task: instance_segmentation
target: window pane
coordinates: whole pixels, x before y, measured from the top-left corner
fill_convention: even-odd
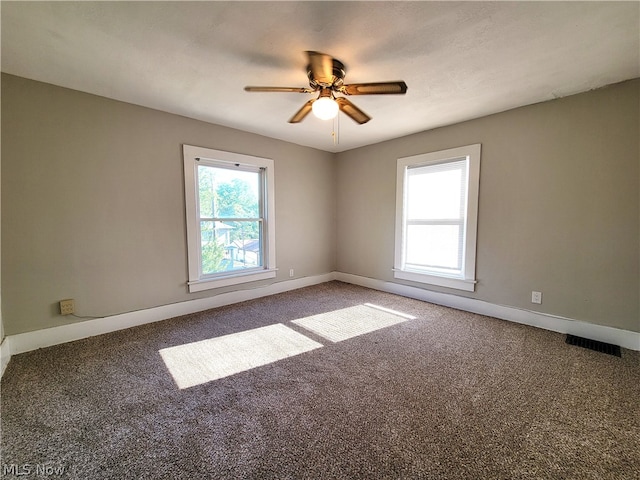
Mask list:
[[[422,219],[440,220],[447,219],[461,219],[464,215],[464,211],[466,187],[465,168],[464,162],[457,162],[444,169],[440,165],[409,169],[407,179],[407,215],[409,220]]]
[[[457,271],[461,269],[462,253],[461,233],[463,229],[458,225],[408,225],[407,229],[406,242],[406,257],[405,261],[406,265],[453,270]]]
[[[208,221],[200,221],[201,231],[201,262],[203,274],[209,274],[218,272],[223,270],[223,263],[227,233],[226,226],[220,222]]]
[[[202,273],[206,275],[263,266],[261,221],[235,221],[231,222],[211,221],[201,221]]]
[[[198,168],[199,207],[200,209],[200,217],[209,218],[213,218],[215,191],[215,182],[214,169],[210,167],[200,166]]]
[[[259,201],[261,176],[260,172],[236,170],[206,165],[198,165],[199,206],[201,218],[260,218],[260,213]]]

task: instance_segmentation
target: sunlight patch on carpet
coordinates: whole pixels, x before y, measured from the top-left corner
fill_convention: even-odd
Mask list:
[[[183,345],[166,348],[159,351],[161,356],[179,388],[183,389],[222,378],[283,359],[319,348],[324,345],[314,341],[282,324],[268,326]]]
[[[295,320],[291,322],[297,325],[333,342],[338,342],[407,321],[416,317],[393,310],[368,303],[365,304]]]

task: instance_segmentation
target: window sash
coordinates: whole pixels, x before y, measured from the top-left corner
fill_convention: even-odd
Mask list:
[[[466,219],[468,157],[464,157],[431,163],[406,166],[404,189],[403,259],[401,268],[413,271],[463,277],[465,249]],[[434,230],[410,228],[416,226],[458,226],[455,234],[455,253],[452,252],[454,245],[447,243],[454,239],[449,238],[445,245],[443,230],[439,234]],[[414,237],[418,236],[418,231],[422,231],[422,248],[417,245]],[[421,256],[425,260],[421,262],[410,261]],[[455,260],[443,261],[447,257],[454,256]],[[420,213],[420,218],[412,218],[412,214]],[[446,218],[445,215],[455,215],[455,218]],[[453,230],[449,229],[449,237]]]
[[[406,221],[404,235],[405,241],[403,250],[404,254],[403,267],[408,270],[427,273],[431,272],[461,277],[464,271],[465,227],[466,222],[462,219],[456,219],[454,220],[447,220],[429,221],[425,220],[411,221]],[[420,253],[414,253],[410,251],[411,233],[409,228],[413,226],[433,226],[431,227],[450,226],[457,227],[455,253],[455,266],[444,265],[442,261],[420,262],[410,260]]]
[[[218,219],[213,220],[205,219],[201,219],[199,224],[200,228],[199,246],[201,258],[200,259],[200,277],[210,279],[221,278],[233,273],[245,273],[253,271],[259,271],[264,269],[264,245],[263,224],[261,219],[254,220],[250,219],[235,219],[233,222],[228,219]],[[234,244],[237,241],[227,243],[224,247],[224,254],[221,260],[226,264],[231,266],[226,268],[208,272],[205,266],[206,262],[203,256],[204,248],[208,246],[212,241],[217,242],[215,232],[209,242],[204,243],[202,232],[203,223],[214,223],[213,232],[216,229],[215,222],[222,222],[224,220],[225,224],[238,223],[257,223],[259,233],[257,253],[249,251],[245,248],[240,248]],[[247,254],[249,258],[250,265],[247,267]],[[255,262],[251,262],[251,258],[255,255]],[[246,248],[246,243],[243,242],[242,246]],[[241,265],[236,265],[236,263],[241,263]]]
[[[213,279],[227,276],[234,272],[245,272],[256,271],[264,269],[264,237],[262,233],[265,220],[263,215],[265,211],[264,184],[264,169],[254,168],[247,166],[231,165],[208,159],[201,159],[198,163],[196,170],[196,182],[198,187],[197,198],[198,234],[197,238],[199,257],[199,277]],[[202,196],[200,176],[204,172],[203,168],[224,171],[231,175],[236,172],[244,172],[253,173],[258,176],[257,207],[259,217],[249,216],[234,217],[230,216],[200,216],[202,209],[201,202]],[[213,229],[215,230],[215,221],[225,225],[242,222],[249,223],[258,223],[259,235],[258,242],[257,265],[250,267],[244,265],[236,267],[235,251],[231,242],[223,247],[225,251],[219,267],[224,264],[226,268],[215,271],[207,271],[205,264],[204,249],[208,244],[203,244],[202,223],[214,223]],[[210,207],[207,212],[214,210],[215,206]],[[215,190],[216,183],[210,186]],[[242,256],[246,259],[246,250]]]
[[[197,202],[197,214],[202,218],[206,218],[216,217],[223,218],[228,220],[232,218],[251,218],[256,216],[253,215],[238,216],[238,212],[234,210],[233,214],[223,215],[219,212],[212,211],[216,208],[212,192],[212,204],[205,206],[201,205],[203,193],[207,193],[201,187],[201,180],[204,174],[213,171],[213,176],[210,187],[213,191],[222,184],[229,183],[229,180],[242,179],[250,187],[257,187],[256,193],[258,204],[257,214],[258,218],[264,218],[264,169],[238,164],[231,164],[214,160],[199,158],[196,170],[196,180],[198,193]],[[253,174],[251,178],[247,178],[244,174]],[[223,180],[216,178],[216,174],[221,175]],[[201,212],[210,213],[212,215],[205,215]],[[247,181],[252,179],[252,183]]]
[[[455,218],[462,221],[466,216],[468,164],[468,158],[457,159],[425,165],[411,165],[406,167],[405,194],[406,218],[410,220],[443,220]],[[445,201],[445,210],[441,210]],[[409,204],[409,200],[414,200]]]

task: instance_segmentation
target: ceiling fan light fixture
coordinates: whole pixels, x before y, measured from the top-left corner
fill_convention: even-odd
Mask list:
[[[325,120],[334,119],[337,115],[339,110],[339,106],[335,100],[329,96],[322,96],[314,101],[312,105],[312,110],[315,116],[320,119]]]

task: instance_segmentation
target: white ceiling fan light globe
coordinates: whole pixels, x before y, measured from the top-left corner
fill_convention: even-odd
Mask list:
[[[329,97],[321,97],[313,102],[312,106],[312,110],[315,116],[323,120],[328,120],[336,117],[339,111],[339,107],[336,101]]]

